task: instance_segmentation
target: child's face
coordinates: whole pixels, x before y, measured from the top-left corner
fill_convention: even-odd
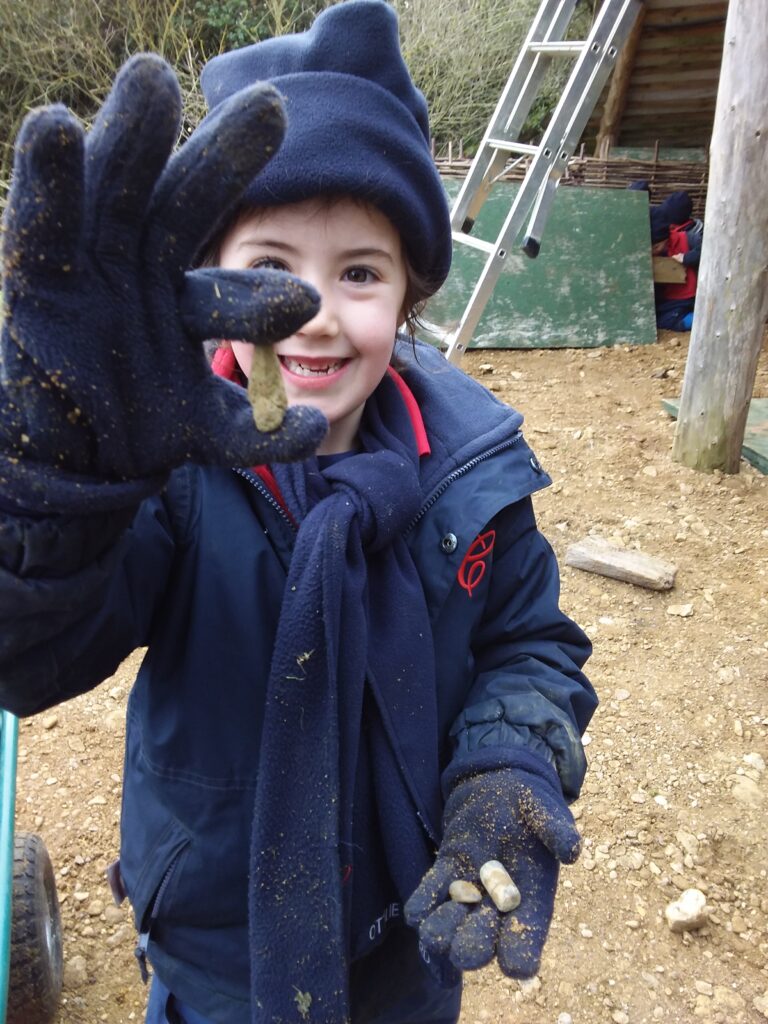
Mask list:
[[[397,326],[402,322],[407,279],[399,234],[389,220],[375,208],[345,198],[331,203],[315,200],[260,210],[237,223],[225,237],[220,254],[221,266],[233,269],[266,267],[287,270],[313,285],[322,298],[320,312],[294,335],[275,344],[274,349],[279,359],[289,404],[313,405],[323,410],[331,428],[319,451],[321,455],[353,450],[364,404],[384,376],[392,353]],[[248,375],[253,348],[245,342],[231,343],[239,366]]]

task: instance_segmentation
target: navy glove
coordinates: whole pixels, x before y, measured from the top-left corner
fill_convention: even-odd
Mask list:
[[[5,315],[0,342],[0,485],[5,503],[32,512],[91,512],[134,504],[162,486],[170,470],[186,461],[237,466],[305,458],[315,450],[328,427],[320,411],[300,407],[289,409],[280,428],[270,434],[257,431],[245,390],[211,375],[201,343],[211,337],[271,343],[294,332],[318,310],[318,295],[297,279],[275,271],[188,270],[200,248],[281,142],[285,121],[279,95],[270,85],[255,85],[221,104],[175,154],[171,155],[180,124],[181,96],[174,73],[159,56],[139,55],[124,65],[91,131],[86,134],[64,106],[34,110],[25,121],[17,141],[13,179],[5,219],[2,255]]]
[[[448,961],[461,971],[486,966],[496,955],[501,971],[513,978],[529,978],[536,974],[552,916],[560,862],[573,863],[579,855],[580,838],[554,772],[542,765],[541,773],[514,768],[489,771],[459,780],[449,795],[444,814],[444,834],[435,863],[405,906],[406,921],[419,929],[420,942],[433,962]],[[448,898],[449,883],[461,879],[472,882],[483,891],[479,878],[480,867],[489,860],[500,860],[521,892],[521,902],[516,911],[500,913],[486,893],[477,904],[457,903]]]

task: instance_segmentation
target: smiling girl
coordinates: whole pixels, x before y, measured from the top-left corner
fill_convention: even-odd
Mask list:
[[[144,977],[153,966],[147,1024],[455,1024],[460,1012],[462,972],[496,961],[511,978],[536,974],[553,910],[559,866],[578,856],[579,840],[569,809],[587,769],[580,737],[597,703],[582,667],[591,649],[583,632],[559,609],[558,565],[533,516],[531,495],[551,482],[521,435],[522,417],[445,360],[437,350],[397,333],[448,277],[452,242],[446,198],[431,156],[426,105],[401,59],[395,11],[382,0],[350,0],[326,9],[307,33],[271,39],[212,59],[201,78],[211,113],[177,155],[167,158],[176,130],[168,68],[146,56],[129,64],[86,142],[59,109],[36,116],[19,152],[7,234],[8,318],[1,337],[0,474],[7,487],[0,524],[0,701],[21,715],[34,713],[97,685],[136,647],[147,648],[128,705],[120,857],[109,874],[116,899],[130,898],[139,935],[136,952]],[[273,342],[289,404],[282,428],[256,435],[242,384],[251,370],[252,343]],[[518,909],[502,913],[481,886],[480,867],[494,859],[507,866],[522,896]],[[253,86],[264,79],[281,94],[288,122],[278,151],[276,93]],[[199,342],[224,332],[209,371]],[[473,883],[473,903],[451,898],[453,881]]]

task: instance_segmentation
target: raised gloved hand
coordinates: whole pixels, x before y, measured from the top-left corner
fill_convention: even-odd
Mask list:
[[[476,969],[489,963],[495,955],[503,972],[513,978],[531,978],[537,971],[552,915],[560,862],[573,863],[579,855],[580,838],[553,769],[542,767],[541,773],[514,768],[484,772],[458,781],[448,799],[444,814],[444,834],[435,863],[405,906],[406,921],[419,929],[420,942],[433,961],[448,960],[460,970]],[[517,910],[501,913],[480,884],[480,867],[489,860],[498,860],[504,865],[522,894]],[[456,880],[472,881],[483,893],[482,901],[474,904],[455,902],[448,897],[449,885]]]
[[[142,54],[124,65],[91,131],[85,135],[71,113],[57,105],[28,114],[16,144],[14,175],[5,218],[2,254],[5,315],[0,341],[0,488],[4,500],[28,511],[83,512],[127,506],[161,487],[170,470],[189,459],[204,464],[241,465],[304,458],[316,449],[328,426],[318,410],[289,408],[280,428],[270,434],[257,431],[245,391],[210,374],[201,343],[206,338],[230,338],[266,344],[291,334],[318,311],[318,296],[298,279],[273,271],[187,270],[205,240],[280,144],[285,124],[279,94],[269,85],[256,85],[221,104],[174,155],[182,101],[174,73],[161,58]]]

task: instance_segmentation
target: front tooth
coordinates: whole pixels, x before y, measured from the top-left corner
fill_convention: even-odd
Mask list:
[[[314,367],[305,365],[298,361],[291,361],[294,372],[300,372],[306,375],[326,375],[334,370],[338,367],[339,363],[330,363],[323,367]]]

